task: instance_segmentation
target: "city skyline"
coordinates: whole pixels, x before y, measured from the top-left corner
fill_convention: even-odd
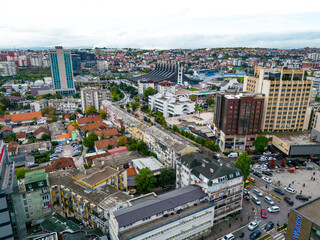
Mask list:
[[[49,6],[49,11],[44,11],[36,6],[42,6],[40,1],[33,1],[32,5],[22,1],[2,3],[3,13],[0,17],[0,48],[15,48],[51,47],[62,44],[65,48],[85,46],[104,47],[124,47],[153,49],[190,48],[243,47],[292,48],[315,47],[320,45],[320,29],[315,23],[320,21],[319,3],[311,0],[305,1],[303,5],[285,1],[270,1],[262,7],[250,0],[244,3],[233,1],[216,3],[204,0],[199,6],[190,1],[180,3],[165,1],[155,7],[143,0],[136,3],[126,1],[121,4],[98,1],[91,8],[84,3],[72,1],[65,2],[57,1],[55,5]],[[12,13],[11,9],[15,9],[15,17],[12,18]]]

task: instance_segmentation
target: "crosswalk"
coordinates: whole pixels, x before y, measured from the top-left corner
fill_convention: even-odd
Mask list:
[[[276,234],[278,235],[273,236],[273,238],[271,239],[278,240],[284,240],[285,238],[284,234],[282,232],[280,233]]]

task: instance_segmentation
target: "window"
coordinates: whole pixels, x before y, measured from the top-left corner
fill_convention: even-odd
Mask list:
[[[43,186],[44,184],[44,182],[42,181],[40,182],[38,182],[38,186]]]

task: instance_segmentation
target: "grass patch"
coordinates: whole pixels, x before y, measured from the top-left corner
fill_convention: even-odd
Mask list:
[[[258,239],[260,240],[264,240],[270,238],[271,236],[272,235],[268,234],[260,238]]]
[[[200,89],[192,88],[184,88],[185,90],[194,91],[200,91]]]

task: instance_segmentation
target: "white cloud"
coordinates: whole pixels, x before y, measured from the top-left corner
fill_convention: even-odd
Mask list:
[[[311,44],[319,44],[319,39],[310,39],[300,32],[319,33],[320,29],[318,22],[320,22],[320,1],[308,0],[302,1],[274,0],[263,2],[250,0],[238,1],[233,0],[223,1],[202,0],[197,2],[189,0],[182,1],[172,0],[153,1],[141,0],[136,1],[128,0],[116,1],[96,0],[86,1],[64,0],[48,1],[32,0],[28,1],[20,0],[5,1],[0,0],[1,11],[0,18],[0,47],[4,48],[11,47],[43,47],[61,44],[65,46],[87,46],[126,47],[186,48],[232,46],[251,46],[258,43],[268,47],[302,47]],[[284,33],[295,34],[295,39],[278,38]],[[251,39],[257,34],[258,39],[253,43]],[[269,36],[266,40],[263,36]]]

